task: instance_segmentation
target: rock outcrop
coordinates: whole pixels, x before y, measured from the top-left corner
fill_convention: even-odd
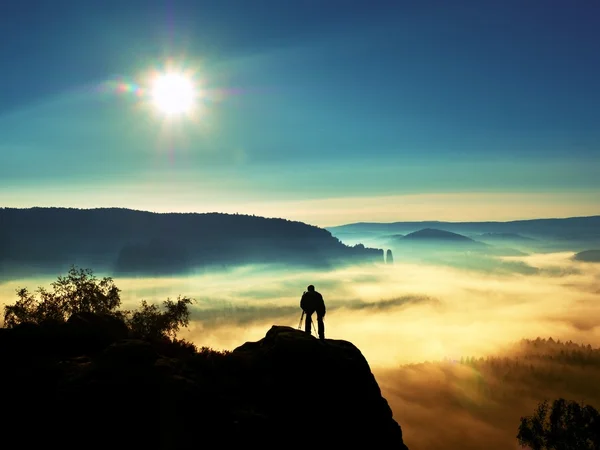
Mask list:
[[[244,358],[252,368],[251,373],[258,375],[253,390],[253,405],[260,405],[260,412],[269,418],[268,422],[285,435],[292,437],[297,435],[300,440],[303,435],[314,437],[311,446],[320,445],[341,448],[363,442],[371,448],[386,448],[407,449],[403,443],[401,428],[392,416],[392,412],[383,396],[366,360],[358,349],[348,341],[327,339],[323,341],[290,327],[273,326],[262,340],[255,343],[247,343],[234,350],[233,355]]]
[[[367,362],[358,349],[349,342],[329,339],[322,341],[293,328],[273,326],[261,341],[243,344],[232,352],[192,351],[176,343],[144,341],[130,338],[114,319],[81,315],[64,324],[23,325],[13,329],[0,329],[0,381],[3,394],[3,445],[24,448],[56,448],[170,449],[259,447],[263,448],[297,447],[324,448],[366,445],[370,448],[406,450],[401,430],[380,390]]]
[[[386,263],[389,264],[393,264],[394,261],[392,251],[391,249],[388,249],[386,255]]]

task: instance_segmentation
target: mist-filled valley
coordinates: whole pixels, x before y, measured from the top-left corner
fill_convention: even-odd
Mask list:
[[[2,445],[9,448],[189,450],[202,447],[279,449],[284,447],[436,450],[600,450],[600,51],[600,2],[400,2],[241,0],[214,2],[130,0],[126,2],[5,1],[0,8],[0,139],[0,383],[3,411]]]
[[[326,338],[347,340],[356,345],[367,359],[398,422],[402,425],[405,441],[410,449],[497,449],[518,448],[515,438],[520,416],[530,414],[538,401],[560,397],[600,405],[600,391],[596,381],[600,375],[600,264],[574,259],[575,251],[525,252],[519,256],[477,255],[439,250],[430,260],[414,260],[395,249],[392,262],[368,262],[329,268],[308,268],[291,264],[249,264],[176,276],[113,276],[125,307],[132,307],[142,299],[157,303],[183,294],[194,299],[191,324],[179,334],[199,346],[227,350],[261,338],[272,325],[299,326],[299,299],[308,284],[314,284],[327,303]],[[6,279],[0,284],[0,304],[14,303],[16,288],[47,286],[61,273]],[[467,261],[470,256],[487,264],[457,264],[457,258]],[[114,274],[94,270],[98,276]]]

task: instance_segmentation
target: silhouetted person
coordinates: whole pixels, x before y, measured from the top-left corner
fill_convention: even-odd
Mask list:
[[[313,285],[309,285],[306,292],[304,292],[301,299],[300,306],[306,315],[305,330],[306,333],[311,334],[312,314],[316,312],[317,316],[318,329],[319,339],[324,340],[324,322],[323,320],[326,313],[326,307],[322,295],[316,291]]]

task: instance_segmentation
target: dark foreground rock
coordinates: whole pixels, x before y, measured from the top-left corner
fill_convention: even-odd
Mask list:
[[[347,341],[327,340],[323,342],[289,327],[272,327],[261,341],[245,344],[226,354],[207,351],[192,353],[180,346],[132,339],[114,321],[80,316],[66,324],[27,325],[12,329],[0,329],[0,387],[2,392],[3,444],[20,448],[73,448],[181,449],[258,447],[263,448],[342,448],[346,446],[406,450],[400,426],[394,420],[365,359],[357,348]],[[99,339],[93,338],[84,323],[94,326]],[[101,332],[101,323],[107,323],[108,331]]]

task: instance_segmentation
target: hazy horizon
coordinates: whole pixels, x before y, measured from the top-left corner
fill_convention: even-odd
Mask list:
[[[162,209],[125,206],[107,203],[106,205],[80,206],[53,204],[44,205],[38,204],[15,206],[9,203],[1,206],[0,208],[29,209],[39,208],[74,209],[88,210],[93,209],[127,209],[133,211],[163,214],[208,214],[212,213],[221,214],[236,214],[263,217],[269,219],[281,219],[300,222],[326,229],[361,223],[372,223],[391,224],[401,222],[442,222],[453,223],[476,222],[505,222],[552,219],[566,219],[595,217],[600,216],[600,206],[593,205],[593,213],[578,215],[562,215],[554,213],[549,213],[545,216],[540,216],[524,211],[522,216],[512,216],[501,218],[494,216],[461,216],[454,214],[435,216],[422,216],[418,215],[409,217],[403,216],[389,216],[387,220],[378,220],[376,214],[372,219],[366,220],[364,215],[357,215],[362,220],[326,223],[316,223],[302,219],[301,214],[289,216],[277,215],[263,215],[246,208],[242,211],[237,209],[225,210],[210,209],[202,210],[172,209],[166,208]]]
[[[0,59],[13,62],[0,75],[5,94],[0,100],[0,204],[6,206],[115,206],[158,211],[225,211],[289,218],[323,227],[362,220],[510,220],[535,217],[600,215],[600,138],[598,120],[600,57],[593,43],[597,41],[596,6],[531,3],[525,8],[515,0],[494,4],[455,4],[434,0],[408,5],[386,1],[372,4],[309,1],[291,5],[269,0],[249,8],[244,2],[228,1],[200,7],[189,0],[92,3],[63,0],[34,9],[15,2],[3,10],[7,25],[0,31]]]

